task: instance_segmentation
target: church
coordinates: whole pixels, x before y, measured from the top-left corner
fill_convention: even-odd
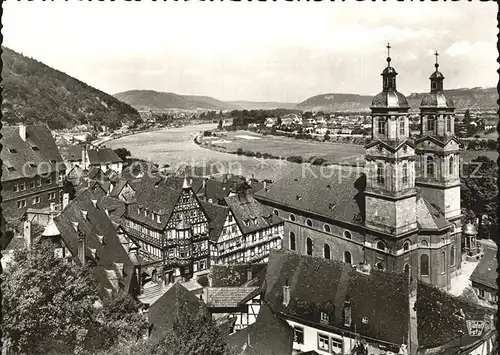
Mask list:
[[[436,54],[435,70],[430,77],[430,91],[422,99],[420,106],[420,133],[418,137],[409,137],[409,105],[405,96],[397,90],[396,70],[392,65],[388,46],[387,66],[382,71],[382,91],[373,98],[371,106],[372,126],[372,139],[365,147],[365,167],[359,170],[336,167],[316,167],[302,165],[287,176],[255,194],[255,198],[272,209],[276,215],[285,220],[283,248],[303,254],[342,261],[357,267],[371,267],[382,270],[410,273],[419,280],[443,288],[449,289],[451,279],[461,272],[461,216],[460,195],[459,142],[454,133],[454,105],[451,99],[445,97],[443,90],[444,75],[440,72]]]

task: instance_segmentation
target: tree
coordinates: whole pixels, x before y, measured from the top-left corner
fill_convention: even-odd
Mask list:
[[[480,156],[470,161],[472,162],[464,167],[464,173],[462,174],[461,189],[462,207],[474,214],[478,220],[478,232],[480,237],[489,237],[496,230],[497,194],[498,196],[497,177],[497,168],[494,161],[485,156]],[[487,226],[482,226],[486,218],[488,222]]]
[[[165,339],[160,344],[158,350],[161,350],[154,355],[166,354],[187,355],[224,355],[226,352],[226,342],[222,334],[212,319],[209,313],[201,310],[195,315],[188,312],[185,306],[182,306],[178,316],[171,330],[167,332]]]
[[[116,148],[118,149],[114,149],[114,151],[117,155],[122,161],[127,161],[128,158],[131,157],[131,153],[128,149],[124,148]]]
[[[223,121],[221,118],[218,123],[218,129],[222,129],[223,127]]]
[[[13,262],[2,276],[2,286],[3,296],[2,300],[3,318],[2,329],[3,337],[14,354],[72,354],[78,351],[87,350],[92,352],[98,349],[105,349],[122,339],[132,339],[137,336],[135,328],[145,330],[145,319],[141,319],[136,307],[132,307],[131,301],[115,300],[104,301],[102,307],[96,306],[98,299],[98,288],[89,268],[79,266],[55,256],[53,249],[49,242],[42,242],[29,251],[19,251],[14,254]],[[129,324],[125,328],[123,323],[117,322],[120,318]]]
[[[76,189],[73,183],[69,180],[65,180],[63,186],[63,193],[68,193],[69,195],[69,199],[72,200],[73,200],[76,194]]]

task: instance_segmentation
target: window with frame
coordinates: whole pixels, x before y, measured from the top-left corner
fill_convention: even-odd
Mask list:
[[[404,134],[405,136],[405,124],[404,119],[401,119],[399,123],[399,134],[403,136]]]
[[[384,270],[384,266],[382,262],[378,262],[377,264],[376,262],[376,266],[378,270]]]
[[[313,247],[313,243],[311,238],[307,238],[306,243],[306,254],[311,256],[312,254]]]
[[[408,241],[404,242],[403,246],[403,250],[406,251],[408,251],[410,248],[410,244],[412,244]]]
[[[32,204],[38,204],[42,201],[41,200],[40,196],[35,196],[33,199]]]
[[[26,207],[26,200],[25,199],[17,201],[17,208],[20,209],[18,208],[22,208]]]
[[[296,342],[298,344],[304,344],[304,330],[303,328],[298,326],[294,326],[294,342]]]
[[[403,184],[407,184],[408,182],[408,168],[407,163],[404,163],[402,167],[402,182]]]
[[[343,343],[342,339],[334,338],[332,336],[331,341],[332,354],[333,352],[338,353],[342,353],[343,349]]]
[[[37,184],[36,182],[38,188],[39,187],[43,184],[42,183],[41,178],[40,178],[38,179],[37,180]]]
[[[36,187],[36,184],[34,180],[33,179],[30,183],[30,188],[32,189]]]
[[[27,183],[23,182],[21,183],[20,184],[20,191],[25,191],[26,189],[26,184]]]
[[[330,246],[327,244],[325,244],[324,247],[324,257],[325,259],[329,259],[331,258],[330,253]]]
[[[378,185],[379,184],[384,184],[385,182],[385,173],[384,164],[382,163],[378,163],[377,166],[377,172],[376,177]]]
[[[446,124],[447,129],[445,129],[449,132],[451,132],[452,128],[451,130],[451,117],[447,117]]]
[[[331,228],[328,224],[324,224],[323,228],[325,229],[323,230],[329,233],[331,232]]]
[[[313,223],[312,224],[312,220],[308,219],[306,219],[306,225],[310,227],[312,227]]]
[[[428,247],[428,242],[425,240],[421,240],[420,245],[423,247]]]
[[[350,231],[345,230],[344,233],[343,232],[345,238],[348,239],[352,239],[352,236]]]
[[[384,120],[380,119],[379,119],[377,124],[378,126],[378,133],[381,134],[385,134],[385,124]]]
[[[344,254],[344,262],[348,264],[352,264],[352,256],[350,252],[349,251],[345,251]]]
[[[54,192],[50,192],[48,195],[48,199],[50,200],[54,200],[56,197],[56,193]]]
[[[318,333],[318,349],[324,351],[329,351],[329,336],[321,334]]]
[[[377,249],[385,251],[386,249],[386,245],[383,241],[379,241],[376,243],[376,247]]]
[[[279,216],[279,211],[276,209],[274,209],[273,213],[277,216]]]
[[[289,233],[290,249],[295,251],[296,249],[296,240],[294,231]]]
[[[13,192],[18,192],[19,190],[19,184],[14,184],[13,187]]]
[[[454,266],[455,264],[455,260],[456,256],[455,254],[456,248],[455,250],[455,245],[452,245],[450,251],[450,266]]]
[[[290,221],[293,221],[293,223],[296,219],[294,214],[290,214],[289,217]]]
[[[434,158],[431,156],[427,156],[426,161],[426,172],[428,177],[433,177],[434,175]]]
[[[448,171],[449,175],[453,175],[454,173],[454,161],[453,156],[450,156],[449,161]]]
[[[230,213],[228,216],[228,221],[229,223],[233,222],[233,217]]]
[[[432,116],[428,116],[427,121],[427,130],[430,131],[434,131],[435,127],[435,118]]]
[[[429,274],[429,256],[426,254],[422,254],[420,258],[420,272],[421,276],[428,276]]]
[[[443,252],[441,254],[441,272],[443,275],[446,271],[446,254],[447,253]]]
[[[320,315],[320,321],[323,323],[328,323],[329,321],[329,315],[325,312],[321,312]]]

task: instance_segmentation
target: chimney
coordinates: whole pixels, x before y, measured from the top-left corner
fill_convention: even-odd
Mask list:
[[[25,220],[23,224],[24,237],[26,245],[27,250],[30,250],[32,245],[32,238],[31,221],[27,220]]]
[[[79,230],[78,233],[78,257],[83,267],[86,263],[85,255],[86,245],[86,239],[85,235],[83,231]]]
[[[343,314],[344,322],[344,326],[349,327],[351,326],[352,319],[351,314],[351,303],[349,298],[346,298],[344,302]]]
[[[203,180],[202,186],[203,192],[203,196],[206,201],[207,199],[207,194],[206,192],[207,188],[206,186],[207,180],[205,177]]]
[[[26,141],[26,126],[24,124],[20,124],[19,128],[19,132],[20,138],[24,141]]]
[[[268,191],[266,190],[267,188],[267,182],[265,179],[263,182],[263,187],[266,192]]]
[[[288,306],[288,305],[290,301],[290,288],[288,285],[288,279],[287,281],[286,279],[285,284],[283,287],[283,304],[285,307]]]
[[[409,332],[408,341],[409,355],[416,355],[419,346],[418,337],[418,321],[416,308],[417,296],[417,279],[411,276],[411,267],[408,273],[409,297],[409,313],[410,315],[408,331]]]
[[[62,210],[64,210],[67,206],[69,203],[69,193],[64,193],[63,196],[62,206]]]
[[[250,281],[251,280],[253,275],[252,274],[252,270],[250,269],[248,270],[247,271],[247,281]]]

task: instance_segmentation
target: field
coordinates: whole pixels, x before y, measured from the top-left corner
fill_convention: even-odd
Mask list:
[[[301,156],[306,160],[314,156],[325,159],[330,162],[340,162],[355,159],[364,155],[364,146],[345,143],[329,143],[295,139],[286,137],[267,135],[262,135],[246,131],[236,131],[234,132],[225,132],[224,135],[215,139],[204,139],[219,147],[224,147],[227,152],[236,152],[239,147],[245,151],[265,153],[280,157]]]

